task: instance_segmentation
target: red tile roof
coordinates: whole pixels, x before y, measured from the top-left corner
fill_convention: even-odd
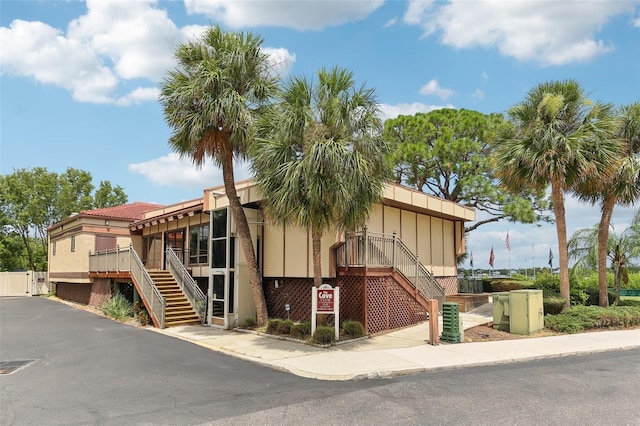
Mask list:
[[[122,219],[134,221],[142,218],[144,212],[164,207],[162,205],[150,203],[134,202],[134,203],[92,210],[81,211],[81,215],[102,217],[106,217],[116,219]]]

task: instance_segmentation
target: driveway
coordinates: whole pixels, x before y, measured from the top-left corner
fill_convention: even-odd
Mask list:
[[[212,351],[185,341],[124,324],[45,298],[0,298],[0,362],[33,361],[10,374],[0,374],[0,425],[108,424],[197,424],[240,414],[253,412],[325,395],[335,395],[357,388],[372,387],[375,383],[345,384],[313,381],[259,366]]]

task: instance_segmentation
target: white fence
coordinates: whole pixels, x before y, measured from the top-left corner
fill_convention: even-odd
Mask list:
[[[22,271],[20,272],[0,272],[0,297],[5,296],[30,296],[44,294],[48,294],[51,289],[51,283],[47,281],[47,272]]]

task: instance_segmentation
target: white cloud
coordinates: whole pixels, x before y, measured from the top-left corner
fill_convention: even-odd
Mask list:
[[[109,103],[109,94],[117,87],[117,78],[111,70],[105,66],[89,45],[79,40],[65,38],[59,30],[41,22],[29,22],[15,19],[9,26],[0,28],[0,64],[5,71],[11,74],[31,77],[42,83],[60,86],[72,92],[75,100],[99,103]]]
[[[392,27],[396,25],[398,21],[398,19],[397,17],[393,17],[386,22],[383,27],[384,28],[386,29]]]
[[[428,105],[420,103],[412,103],[410,104],[398,104],[394,105],[386,104],[380,104],[379,106],[383,120],[395,118],[401,115],[413,115],[419,112],[427,113],[434,110],[446,108],[456,108],[450,104],[441,106],[435,105]]]
[[[269,55],[272,66],[271,68],[272,72],[272,76],[277,77],[282,77],[288,75],[292,67],[296,60],[296,55],[291,53],[287,49],[283,48],[277,48],[263,47],[262,52]]]
[[[154,184],[165,187],[179,187],[185,189],[204,189],[209,187],[223,184],[222,174],[222,170],[208,161],[200,168],[196,167],[189,158],[183,157],[182,159],[178,153],[168,153],[170,154],[154,159],[139,163],[129,164],[128,168],[130,172],[141,175]],[[250,171],[248,163],[243,162],[234,166],[235,181],[246,179],[250,177]]]
[[[203,14],[233,28],[267,26],[276,26],[287,27],[302,30],[319,30],[328,26],[333,26],[362,20],[382,5],[385,0],[370,0],[366,1],[352,0],[333,1],[329,3],[321,1],[309,1],[268,0],[264,1],[246,0],[184,0],[188,14]]]
[[[429,9],[433,4],[433,0],[411,0],[408,5],[407,10],[403,18],[404,22],[411,24],[420,24],[426,17],[427,13]]]
[[[67,33],[69,39],[80,40],[90,45],[96,53],[109,59],[114,65],[113,70],[123,79],[145,78],[158,81],[164,76],[166,70],[173,65],[173,44],[184,40],[184,36],[171,20],[165,10],[155,7],[155,1],[149,0],[126,2],[120,1],[88,0],[86,14],[70,22]]]
[[[419,93],[423,95],[433,95],[438,97],[443,100],[447,99],[453,94],[452,90],[441,87],[436,79],[432,79],[419,90]]]
[[[481,74],[482,81],[485,83],[489,80],[489,76],[487,72],[484,69]]]
[[[174,49],[180,43],[198,36],[208,27],[193,24],[179,29],[168,16],[166,10],[159,8],[156,0],[123,1],[119,0],[87,0],[87,13],[69,22],[66,33],[62,30],[37,21],[14,20],[9,27],[0,27],[0,66],[3,72],[18,76],[30,77],[41,83],[54,85],[68,90],[76,101],[123,106],[157,100],[158,90],[155,86],[175,64]],[[275,49],[265,47],[264,51],[273,58],[275,72],[286,75],[295,62],[295,55],[282,48]],[[124,82],[134,80],[148,80],[150,88],[139,85],[128,93],[123,93]]]
[[[438,34],[442,43],[457,48],[496,47],[502,55],[515,58],[522,61],[534,61],[546,66],[589,60],[596,56],[612,50],[613,46],[602,40],[595,39],[595,35],[613,16],[633,11],[636,0],[606,1],[562,1],[558,2],[479,0],[472,2],[457,0],[451,0],[445,3],[433,3],[417,0],[409,3],[404,19],[406,23],[423,26],[425,36]]]
[[[115,104],[122,106],[127,106],[135,104],[138,104],[149,101],[157,101],[160,93],[159,89],[155,87],[151,87],[149,88],[138,88],[134,90],[128,94],[116,100]]]
[[[472,98],[480,99],[484,99],[485,95],[484,91],[483,91],[480,89],[476,89],[471,95]]]
[[[117,93],[121,81],[141,78],[158,82],[173,63],[173,51],[175,44],[186,38],[168,17],[166,11],[155,8],[155,1],[124,2],[120,1],[88,0],[86,14],[70,22],[66,33],[41,22],[29,22],[15,19],[8,27],[0,27],[0,42],[3,47],[0,56],[0,64],[4,71],[14,75],[31,77],[42,83],[55,85],[70,91],[76,101],[104,104],[127,105],[157,98],[157,88],[138,88],[125,95]]]
[[[635,27],[640,27],[640,17],[637,18],[632,21],[632,25]]]

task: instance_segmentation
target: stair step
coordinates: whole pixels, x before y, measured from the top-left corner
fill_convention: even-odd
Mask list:
[[[177,326],[178,325],[198,324],[200,324],[200,321],[198,320],[184,320],[182,321],[165,321],[165,327]]]
[[[172,302],[183,301],[188,301],[188,299],[182,294],[169,294],[167,295],[163,294],[163,295],[168,302],[174,301]]]
[[[174,302],[168,301],[166,308],[166,309],[171,308],[172,308],[193,309],[191,305],[188,301],[184,300],[185,301],[176,301]]]
[[[183,311],[185,310],[189,310],[193,312],[193,309],[189,303],[184,303],[186,304],[171,305],[166,307],[165,311],[169,312],[170,311],[175,311],[179,310]]]
[[[148,272],[156,287],[160,292],[166,301],[165,316],[165,327],[188,324],[200,324],[200,318],[194,310],[191,304],[185,295],[182,289],[176,281],[170,271],[163,270],[148,271]]]
[[[164,313],[169,314],[174,317],[178,316],[193,317],[198,317],[192,309],[185,309],[181,310],[178,310]]]
[[[163,294],[183,294],[182,290],[180,289],[159,289],[159,291]]]
[[[174,316],[165,316],[165,324],[166,322],[187,321],[200,321],[199,317],[195,315],[179,315]]]

